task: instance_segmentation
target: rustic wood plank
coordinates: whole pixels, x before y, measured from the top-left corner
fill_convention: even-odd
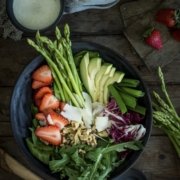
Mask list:
[[[0,137],[3,136],[12,136],[12,131],[10,122],[0,122]]]
[[[26,42],[25,40],[19,41],[20,42],[15,42],[11,40],[0,40],[0,52],[1,56],[0,67],[0,86],[10,86],[14,85],[17,78],[20,73],[23,69],[32,59],[38,55],[33,48],[29,47]],[[136,70],[142,75],[143,79],[149,83],[153,84],[158,82],[158,79],[155,70],[150,72],[147,69],[143,64],[140,59],[135,53],[131,46],[123,36],[119,35],[115,36],[85,36],[81,37],[77,36],[73,36],[72,39],[80,41],[83,40],[95,42],[99,44],[103,45],[111,49],[112,49],[119,54],[125,57]],[[180,71],[174,71],[180,64],[179,58],[177,58],[171,63],[166,66],[163,67],[163,70],[166,77],[166,82],[169,83],[179,83]]]
[[[180,162],[168,138],[166,137],[160,136],[152,136],[147,144],[143,153],[133,167],[134,168],[138,169],[145,173],[145,176],[146,174],[148,180],[160,180],[158,179],[165,180],[169,180],[171,179],[175,180],[180,178]],[[18,147],[17,146],[14,140],[14,138],[7,138],[3,137],[5,138],[0,138],[0,147],[1,147],[14,157],[20,162],[26,166],[29,167],[29,166]]]
[[[16,176],[17,175],[12,174],[9,172],[3,171],[5,170],[0,169],[0,180],[4,180],[11,179],[16,180],[20,180],[22,179]]]
[[[150,179],[155,180],[160,180],[158,179],[165,180],[171,180],[169,179],[178,180],[180,177],[180,162],[178,157],[172,145],[167,137],[158,137],[155,136],[151,137],[142,155],[137,162],[134,167],[144,172]]]

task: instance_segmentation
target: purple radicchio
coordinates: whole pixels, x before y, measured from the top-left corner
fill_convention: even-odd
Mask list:
[[[112,98],[104,110],[103,114],[104,116],[108,116],[111,121],[111,128],[108,130],[110,135],[115,141],[116,142],[121,142],[135,140],[140,140],[145,134],[146,130],[141,123],[143,122],[144,117],[138,113],[131,111],[128,112],[124,114],[121,113],[117,104],[115,100]]]

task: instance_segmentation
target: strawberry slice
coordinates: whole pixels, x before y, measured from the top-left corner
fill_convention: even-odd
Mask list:
[[[58,109],[59,108],[59,104],[60,102],[59,101],[54,95],[50,94],[45,94],[42,99],[41,102],[40,107],[39,105],[39,110],[42,112],[48,109]]]
[[[52,81],[52,76],[50,68],[46,65],[44,65],[42,66],[35,71],[32,75],[32,78],[35,80],[40,81],[46,83],[51,83]]]
[[[64,125],[65,127],[68,123],[69,125],[69,121],[61,115],[55,112],[56,111],[51,111],[47,116],[47,118],[48,124],[53,125],[57,125],[55,126],[59,127],[60,130],[64,128]]]
[[[67,104],[64,102],[60,102],[60,106],[59,107],[62,112],[64,108],[64,106]]]
[[[50,144],[55,145],[59,145],[61,144],[62,138],[58,127],[56,126],[46,126],[44,127],[38,127],[35,131],[35,135],[41,140],[43,141],[41,142],[48,142]]]
[[[46,117],[43,113],[38,113],[35,115],[35,119],[39,120],[39,124],[42,126],[45,126],[47,124]]]
[[[33,80],[32,85],[32,89],[36,89],[46,86],[50,85],[52,83],[46,83],[39,81]]]
[[[52,94],[52,89],[50,89],[50,88],[46,86],[47,87],[43,87],[39,89],[36,93],[34,97],[36,99],[40,99],[46,94]]]
[[[41,99],[34,99],[35,104],[39,109],[39,107],[41,103]]]
[[[35,114],[35,119],[39,120],[40,121],[46,121],[46,116],[42,113],[39,113]]]

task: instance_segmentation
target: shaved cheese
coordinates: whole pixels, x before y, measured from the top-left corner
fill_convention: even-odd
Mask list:
[[[92,106],[92,102],[91,98],[87,93],[83,92],[83,96],[85,100],[85,105],[81,112],[82,114],[83,120],[86,127],[87,128],[91,128],[91,126],[93,122]]]
[[[66,118],[71,121],[75,121],[81,123],[82,121],[82,117],[81,108],[76,107],[68,104],[66,104],[63,109],[63,110],[60,114]]]
[[[98,116],[97,118],[96,116],[95,122],[95,126],[98,132],[100,132],[108,128],[109,126],[110,128],[110,122],[107,116]]]

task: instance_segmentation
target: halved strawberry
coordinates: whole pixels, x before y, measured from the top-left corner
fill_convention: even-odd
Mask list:
[[[54,111],[51,111],[47,116],[47,118],[48,124],[53,125],[57,125],[55,126],[59,127],[60,130],[64,128],[64,125],[65,127],[68,123],[69,125],[69,122],[66,118],[59,114]]]
[[[32,85],[32,89],[36,89],[46,86],[50,85],[52,83],[46,83],[39,81],[33,80]]]
[[[41,99],[34,99],[35,104],[39,109],[39,107],[41,103]]]
[[[45,86],[45,87],[40,88],[35,94],[34,98],[36,99],[40,99],[46,94],[52,94],[52,89],[48,88],[50,87]]]
[[[48,144],[56,145],[60,145],[62,140],[62,138],[58,127],[56,126],[47,126],[45,127],[39,127],[35,130],[35,134],[38,138],[44,142],[44,141],[50,143]]]
[[[50,68],[49,69],[48,65],[44,65],[40,67],[32,74],[32,78],[35,80],[40,81],[46,83],[51,83],[52,81],[52,76]]]
[[[45,94],[42,99],[41,102],[40,107],[39,105],[39,110],[42,112],[48,109],[58,109],[59,108],[59,104],[60,102],[59,101],[54,95],[50,94]]]
[[[47,124],[46,117],[43,113],[39,113],[35,114],[35,119],[39,120],[39,124],[42,126],[45,126]]]
[[[46,121],[46,116],[42,113],[38,113],[36,114],[35,115],[35,119],[42,121]]]
[[[64,102],[60,102],[60,106],[59,107],[62,112],[64,108],[64,106],[67,104]]]

